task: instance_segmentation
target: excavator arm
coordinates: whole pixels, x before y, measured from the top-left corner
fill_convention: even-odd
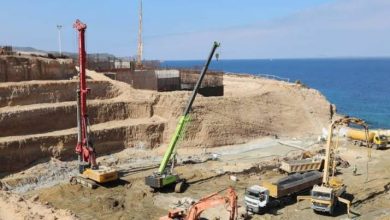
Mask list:
[[[229,213],[229,220],[233,220],[237,219],[237,197],[236,193],[232,187],[229,187],[225,196],[218,195],[218,192],[210,195],[201,199],[197,202],[191,206],[186,214],[181,210],[175,210],[169,212],[168,216],[161,217],[160,220],[171,220],[175,219],[180,220],[198,220],[203,211],[207,209],[215,207],[222,204],[225,204]]]

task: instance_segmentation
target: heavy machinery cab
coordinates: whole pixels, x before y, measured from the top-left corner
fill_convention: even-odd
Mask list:
[[[181,180],[178,175],[172,174],[160,174],[156,173],[154,174],[146,177],[145,180],[146,185],[150,186],[151,188],[158,189],[164,187],[164,186],[174,184],[180,182]]]
[[[333,189],[329,187],[315,185],[312,190],[311,193],[312,199],[315,200],[322,200],[331,201],[333,196]]]
[[[317,186],[314,186],[311,192],[311,197],[312,203],[311,208],[316,211],[325,212],[329,212],[327,213],[333,214],[335,197],[333,190],[333,188],[328,187],[324,186],[320,186],[316,185]]]
[[[386,147],[388,143],[388,139],[387,136],[383,135],[375,135],[374,138],[374,144],[375,144],[382,147]]]
[[[264,187],[257,185],[253,185],[245,190],[245,201],[248,211],[254,212],[258,212],[261,211],[257,209],[262,208],[266,207],[269,202],[270,198],[270,193],[268,189]]]
[[[342,182],[341,180],[335,177],[333,177],[329,179],[328,185],[320,185],[322,186],[315,185],[311,191],[312,209],[316,211],[327,212],[332,215],[334,211],[334,209],[336,205],[339,200],[342,201],[347,202],[345,201],[341,197],[346,191],[346,187]]]

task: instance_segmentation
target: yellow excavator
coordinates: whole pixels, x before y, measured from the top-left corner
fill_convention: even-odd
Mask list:
[[[339,202],[343,203],[347,205],[347,211],[349,216],[350,212],[350,201],[342,197],[346,192],[346,187],[341,179],[334,176],[335,170],[335,153],[334,151],[337,146],[338,139],[335,146],[332,140],[334,130],[339,126],[349,126],[350,124],[354,124],[363,127],[365,131],[366,141],[367,147],[368,145],[370,149],[370,144],[368,140],[369,133],[368,129],[368,125],[362,120],[357,118],[349,117],[345,117],[335,121],[331,124],[329,128],[329,132],[327,140],[326,149],[324,168],[322,184],[313,186],[310,196],[298,196],[296,201],[305,200],[311,200],[311,208],[316,212],[326,212],[333,216],[335,208]],[[331,176],[330,174],[331,168],[333,171]]]

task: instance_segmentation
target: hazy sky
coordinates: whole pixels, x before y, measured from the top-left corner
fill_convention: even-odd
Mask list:
[[[390,0],[231,0],[144,0],[144,54],[146,59],[205,59],[213,41],[218,40],[222,45],[220,53],[222,59],[270,58],[285,58],[371,56],[390,56]],[[34,0],[13,0],[1,2],[0,25],[0,45],[8,44],[19,46],[29,46],[46,50],[58,50],[57,24],[63,25],[62,34],[63,51],[77,52],[77,36],[72,24],[77,17],[88,25],[87,34],[87,52],[107,52],[120,56],[131,56],[136,54],[138,22],[138,0]]]

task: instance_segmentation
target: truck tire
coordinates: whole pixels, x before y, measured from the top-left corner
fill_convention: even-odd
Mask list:
[[[339,206],[339,202],[338,199],[335,199],[335,201],[329,212],[329,213],[333,218],[335,215],[335,209]]]
[[[333,217],[334,216],[334,212],[333,208],[329,211],[329,215]]]
[[[174,191],[177,193],[181,193],[184,192],[185,188],[186,182],[187,181],[183,180],[181,181],[177,183],[176,183]]]

